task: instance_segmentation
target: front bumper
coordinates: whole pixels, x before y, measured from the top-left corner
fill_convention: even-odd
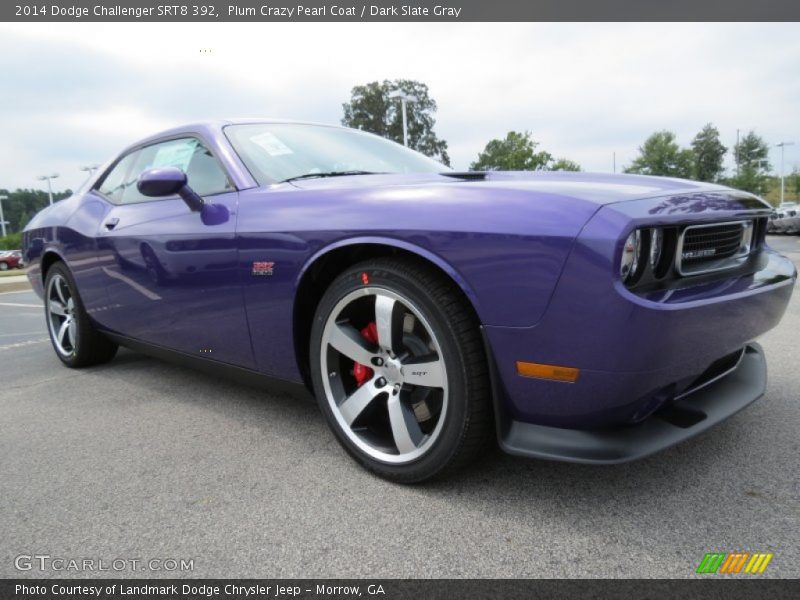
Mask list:
[[[738,412],[762,396],[765,390],[767,373],[764,353],[760,345],[753,343],[746,346],[738,366],[723,377],[668,405],[638,424],[592,431],[543,426],[514,420],[503,414],[498,414],[500,446],[508,453],[521,456],[590,464],[615,464],[640,459],[696,436]]]
[[[778,324],[786,309],[794,287],[796,272],[790,260],[767,250],[763,269],[756,274],[684,289],[667,298],[652,300],[632,295],[591,270],[567,268],[545,316],[534,328],[485,327],[487,345],[494,357],[501,388],[497,395],[513,420],[551,427],[593,430],[639,422],[687,390],[698,377],[715,362],[741,348]],[[516,360],[579,368],[580,374],[575,384],[520,376],[516,367]]]

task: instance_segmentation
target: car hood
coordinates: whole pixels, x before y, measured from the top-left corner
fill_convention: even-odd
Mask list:
[[[386,174],[311,178],[292,182],[295,187],[307,190],[342,190],[369,187],[373,188],[403,186],[425,187],[438,186],[515,190],[546,194],[550,196],[561,196],[601,204],[661,196],[713,191],[725,191],[730,189],[723,186],[673,178],[631,175],[617,175],[596,173],[552,172],[506,172],[494,171],[483,173],[474,172]]]

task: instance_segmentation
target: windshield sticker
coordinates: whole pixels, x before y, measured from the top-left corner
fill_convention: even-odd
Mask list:
[[[153,160],[152,167],[176,167],[185,172],[188,167],[197,146],[197,140],[186,140],[179,143],[171,144],[159,147]]]
[[[264,132],[252,137],[251,141],[263,149],[271,156],[278,156],[290,154],[293,154],[293,151],[271,132]]]

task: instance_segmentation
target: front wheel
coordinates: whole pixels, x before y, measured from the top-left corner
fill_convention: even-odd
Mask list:
[[[96,330],[85,310],[72,275],[64,262],[56,262],[47,272],[45,283],[45,311],[50,339],[58,357],[66,366],[74,368],[83,367],[106,362],[112,359],[117,351],[117,345]]]
[[[432,268],[413,261],[386,259],[359,264],[339,276],[324,294],[316,313],[311,336],[311,361],[313,384],[322,411],[342,446],[363,465],[384,478],[410,483],[433,478],[468,463],[487,442],[492,428],[491,406],[486,359],[476,319],[468,303],[451,281]]]

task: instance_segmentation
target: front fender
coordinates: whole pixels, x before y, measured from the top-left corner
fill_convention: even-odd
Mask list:
[[[466,279],[450,264],[439,255],[421,246],[399,239],[386,236],[365,236],[361,235],[337,240],[317,250],[304,264],[300,270],[295,282],[295,289],[299,289],[301,283],[309,269],[319,260],[333,252],[342,248],[360,245],[375,245],[386,246],[408,252],[434,264],[445,273],[456,283],[472,304],[477,313],[481,314],[480,300]]]

